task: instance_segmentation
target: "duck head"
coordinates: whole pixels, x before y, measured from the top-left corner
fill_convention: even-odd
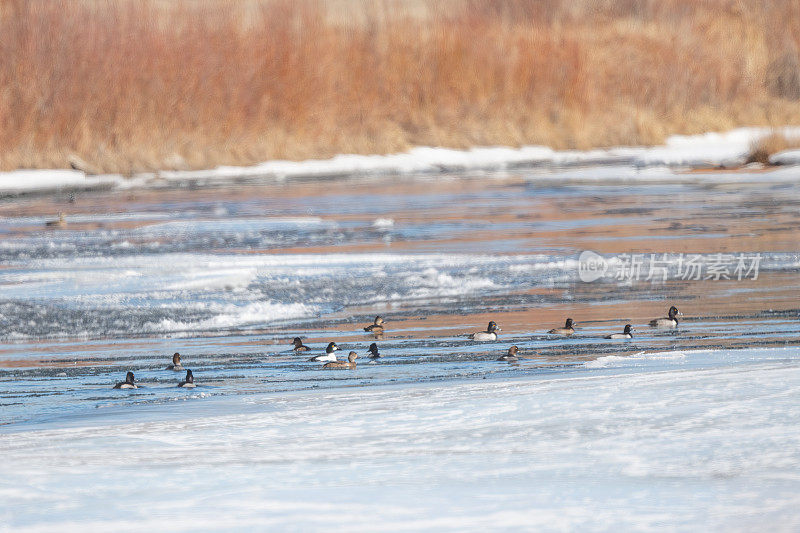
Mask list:
[[[326,349],[326,353],[330,354],[331,353],[335,352],[339,348],[334,342],[330,342]]]
[[[375,356],[379,355],[378,347],[376,343],[372,343],[369,347],[368,349],[369,353]]]
[[[181,365],[180,364],[181,357],[180,354],[176,352],[176,353],[173,354],[172,359],[173,364],[177,366],[177,365]]]
[[[487,327],[487,332],[492,333],[497,331],[501,331],[501,330],[494,321],[490,321]]]

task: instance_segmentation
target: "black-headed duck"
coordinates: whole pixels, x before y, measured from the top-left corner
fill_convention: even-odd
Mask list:
[[[301,352],[308,351],[311,349],[308,346],[304,345],[301,338],[299,337],[295,337],[293,341],[293,351],[297,352]]]
[[[558,328],[552,329],[548,331],[549,334],[566,335],[570,335],[575,332],[574,327],[575,323],[572,318],[567,318],[565,324],[564,328]]]
[[[627,324],[624,328],[623,333],[616,333],[609,335],[605,336],[606,339],[631,339],[633,330],[631,325]]]
[[[194,382],[192,371],[187,369],[186,373],[185,380],[179,383],[177,387],[188,388],[195,388],[196,386]]]
[[[518,347],[515,345],[509,348],[508,352],[497,359],[497,361],[506,361],[513,362],[518,360],[517,354],[518,352]]]
[[[470,335],[470,339],[474,340],[483,341],[492,341],[497,339],[497,332],[501,330],[494,321],[490,321],[487,327],[487,331],[477,332]]]
[[[333,370],[348,369],[356,369],[356,362],[357,354],[355,351],[351,351],[348,356],[348,362],[341,361],[327,362],[323,367],[323,369]]]
[[[369,356],[372,360],[373,359],[381,357],[376,343],[372,343],[369,347],[368,350]]]
[[[375,316],[374,323],[366,327],[363,327],[364,331],[378,334],[379,333],[383,333],[384,329],[384,319],[380,316]]]
[[[334,342],[330,342],[327,347],[325,355],[320,355],[313,357],[308,360],[310,362],[323,362],[328,361],[333,362],[338,361],[334,352],[338,350],[338,346]]]
[[[116,383],[112,389],[134,389],[138,388],[134,381],[134,376],[133,372],[128,371],[126,375],[125,381]]]
[[[655,319],[650,321],[649,325],[653,327],[670,328],[677,327],[678,323],[676,316],[683,314],[674,306],[670,306],[668,313],[668,317]]]

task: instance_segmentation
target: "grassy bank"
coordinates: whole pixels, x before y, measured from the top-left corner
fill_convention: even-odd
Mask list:
[[[450,146],[543,144],[561,148],[660,143],[668,134],[724,130],[741,125],[800,124],[800,4],[793,0],[707,0],[631,0],[600,6],[589,0],[409,2],[374,2],[365,7],[356,2],[268,1],[226,2],[219,0],[161,2],[132,0],[63,2],[0,0],[0,168],[63,167],[76,155],[98,171],[130,172],[158,168],[198,168],[226,164],[246,164],[276,158],[304,159],[346,152],[387,154],[416,145]]]

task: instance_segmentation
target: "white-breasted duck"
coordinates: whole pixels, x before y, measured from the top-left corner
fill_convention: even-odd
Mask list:
[[[134,381],[134,376],[133,372],[128,371],[126,375],[125,381],[119,382],[114,385],[113,389],[134,389],[138,388]]]
[[[474,340],[483,341],[492,341],[497,339],[497,332],[501,330],[494,321],[490,321],[487,327],[487,331],[477,332],[470,335],[470,339]]]
[[[172,355],[172,364],[169,364],[166,368],[166,370],[183,371],[184,369],[181,364],[181,355],[177,352]]]
[[[310,362],[327,362],[325,361],[333,362],[338,361],[334,352],[339,348],[334,342],[330,342],[327,347],[325,354],[313,357],[308,360]]]
[[[670,306],[668,313],[668,317],[655,319],[650,321],[649,325],[653,327],[670,328],[677,327],[678,323],[677,316],[682,316],[683,314],[674,306]]]
[[[295,337],[293,341],[293,351],[297,352],[301,352],[308,351],[311,349],[308,346],[304,345],[301,338],[299,337]]]
[[[631,339],[633,330],[631,325],[627,324],[624,328],[623,333],[616,333],[609,335],[605,336],[606,339]]]
[[[576,324],[572,318],[567,318],[565,324],[564,328],[555,328],[548,331],[549,334],[566,335],[570,335],[575,332],[574,327]]]
[[[193,375],[191,370],[187,369],[186,373],[185,380],[180,382],[177,387],[186,388],[195,388],[196,386],[194,382]]]
[[[376,343],[372,343],[369,347],[368,349],[369,357],[372,359],[380,358],[381,357]]]
[[[380,316],[376,316],[374,320],[373,324],[363,328],[365,332],[378,333],[383,333],[384,329],[384,319]]]
[[[497,361],[504,361],[513,362],[518,360],[517,354],[518,352],[518,347],[515,345],[509,348],[508,352],[497,359]]]
[[[332,370],[356,369],[356,362],[357,354],[355,351],[351,351],[348,356],[348,362],[341,361],[327,362],[323,367],[323,369]]]

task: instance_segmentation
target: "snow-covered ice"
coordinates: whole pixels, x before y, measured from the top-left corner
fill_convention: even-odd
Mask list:
[[[700,351],[620,358],[598,368],[591,366],[556,375],[510,380],[486,380],[205,399],[138,410],[102,412],[94,419],[1,432],[0,522],[13,531],[140,530],[325,529],[359,531],[544,529],[549,530],[754,530],[793,531],[800,526],[800,352],[793,348]]]

